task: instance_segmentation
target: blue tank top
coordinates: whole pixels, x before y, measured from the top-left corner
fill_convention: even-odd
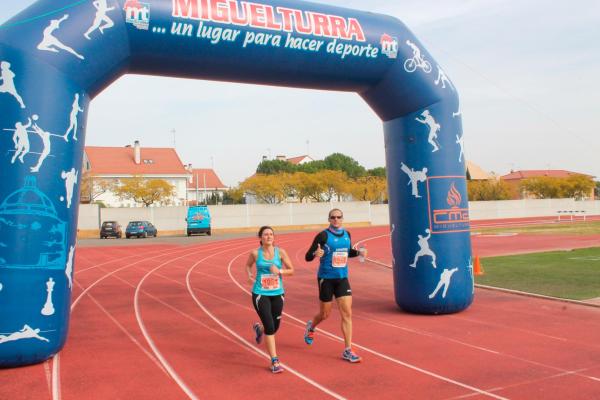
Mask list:
[[[324,231],[327,233],[327,241],[324,247],[324,254],[320,261],[318,276],[320,278],[333,279],[348,278],[348,261],[351,244],[350,238],[346,230],[339,236],[334,234],[328,229]]]
[[[274,256],[272,260],[268,260],[264,258],[262,246],[258,250],[258,257],[256,261],[256,266],[257,270],[256,277],[252,292],[255,294],[271,296],[284,294],[283,281],[279,275],[275,275],[270,272],[270,267],[274,265],[281,270],[282,268],[282,263],[278,247],[274,247]]]

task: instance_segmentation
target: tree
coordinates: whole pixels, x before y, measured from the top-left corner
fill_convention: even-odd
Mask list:
[[[350,185],[350,192],[355,200],[366,201],[373,203],[381,203],[387,201],[388,197],[387,188],[387,182],[385,178],[374,176],[366,176],[358,179]]]
[[[584,175],[579,174],[573,175],[566,178],[545,177],[539,177],[524,179],[520,185],[520,189],[528,195],[538,198],[544,199],[551,198],[574,198],[581,199],[589,197],[595,184],[592,177]]]
[[[338,201],[345,195],[350,194],[349,189],[349,179],[345,172],[341,171],[328,170],[324,170],[313,175],[322,183],[320,185],[323,189],[322,194],[324,197],[325,201],[332,201],[336,196]]]
[[[284,172],[291,173],[296,172],[296,165],[284,160],[263,160],[258,166],[256,172],[258,174],[268,175],[272,175]]]
[[[548,177],[542,176],[544,177],[527,178],[522,181],[519,186],[520,190],[533,197],[541,199],[554,198],[560,198],[561,188],[560,180],[557,178]]]
[[[121,199],[131,199],[137,203],[141,203],[147,207],[155,203],[169,204],[176,193],[175,186],[162,179],[147,179],[137,176],[131,178],[123,179],[121,183],[114,189],[114,193]]]
[[[311,174],[304,172],[298,172],[292,175],[291,179],[296,191],[296,196],[299,201],[302,202],[306,199],[312,199],[316,201],[322,201],[321,194],[324,189],[319,179],[316,174]]]
[[[239,187],[231,188],[224,192],[223,199],[223,204],[245,204],[244,190],[242,189],[238,186]]]
[[[564,178],[563,180],[561,193],[563,197],[570,198],[581,199],[588,198],[592,192],[593,188],[595,187],[595,183],[592,177],[584,175],[572,175],[567,178]]]
[[[377,168],[367,170],[367,176],[378,177],[382,178],[386,178],[386,168],[384,167],[375,167]]]
[[[88,170],[82,174],[81,185],[81,189],[80,198],[82,202],[94,202],[97,198],[103,194],[115,190],[116,184],[114,180],[99,178],[92,175]]]
[[[282,202],[285,200],[286,196],[282,182],[276,175],[269,175],[257,174],[240,183],[240,187],[244,192],[253,196],[259,201],[269,204],[277,204]]]
[[[496,179],[491,179],[487,180],[471,180],[467,181],[467,189],[469,201],[482,201],[505,200],[510,199],[510,190],[508,186],[504,181]]]
[[[357,161],[350,157],[340,153],[334,153],[326,157],[324,160],[323,160],[327,169],[332,170],[342,171],[346,173],[350,178],[355,178],[365,176],[366,172],[365,168],[360,165]]]
[[[325,161],[321,160],[314,160],[297,166],[297,171],[312,174],[326,169]]]

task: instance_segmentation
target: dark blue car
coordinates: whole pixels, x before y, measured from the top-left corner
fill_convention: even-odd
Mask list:
[[[127,239],[133,236],[137,236],[139,238],[145,238],[150,236],[155,237],[157,236],[157,230],[155,226],[151,223],[147,221],[131,221],[128,225],[125,234]]]

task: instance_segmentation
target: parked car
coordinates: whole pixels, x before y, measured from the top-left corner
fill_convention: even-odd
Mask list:
[[[211,217],[207,206],[203,205],[198,206],[189,206],[186,220],[187,224],[187,236],[197,233],[206,233],[209,237],[211,234]]]
[[[150,236],[157,237],[157,228],[151,223],[147,221],[132,221],[129,222],[125,233],[127,239],[133,236],[137,236],[139,238],[143,237],[145,238]]]
[[[121,238],[122,236],[122,229],[120,224],[116,221],[103,221],[100,231],[100,238],[103,239],[110,237]]]

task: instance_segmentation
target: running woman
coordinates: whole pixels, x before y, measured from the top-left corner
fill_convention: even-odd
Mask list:
[[[343,212],[339,209],[331,209],[328,216],[330,224],[328,228],[317,235],[305,256],[305,260],[309,262],[318,257],[320,261],[318,273],[318,280],[320,307],[319,313],[307,322],[304,337],[305,342],[309,345],[313,344],[315,328],[323,321],[328,318],[331,312],[333,296],[335,296],[342,320],[341,327],[344,338],[345,348],[342,354],[342,358],[352,363],[359,363],[362,359],[353,352],[351,347],[352,337],[352,293],[348,278],[348,258],[359,256],[360,252],[352,247],[350,233],[342,227],[343,221]],[[366,249],[362,249],[362,254],[366,256]]]
[[[249,283],[253,283],[252,296],[253,305],[263,325],[256,322],[253,326],[256,343],[261,344],[264,335],[266,347],[271,359],[271,373],[280,373],[284,371],[276,352],[275,335],[279,328],[284,304],[284,292],[282,276],[291,276],[294,272],[294,268],[286,251],[274,245],[274,230],[268,226],[262,226],[257,234],[260,239],[260,247],[250,253],[246,265]],[[256,265],[256,276],[253,276],[253,265]]]

